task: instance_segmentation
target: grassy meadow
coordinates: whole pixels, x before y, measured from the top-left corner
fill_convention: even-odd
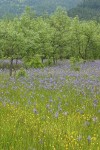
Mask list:
[[[43,68],[41,69],[32,69],[26,70],[26,77],[22,77],[18,78],[14,77],[9,77],[9,72],[6,70],[0,71],[0,150],[100,150],[100,61],[91,62],[87,62],[80,65],[80,70],[76,71],[71,68],[69,62],[65,61],[66,62],[59,62],[57,66]]]

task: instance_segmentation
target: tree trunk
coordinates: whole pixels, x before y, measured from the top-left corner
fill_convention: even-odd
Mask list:
[[[18,58],[16,58],[16,66],[18,63]]]
[[[10,63],[10,76],[12,76],[13,64],[13,58],[11,58]]]
[[[55,56],[54,58],[53,56],[53,60],[54,66],[56,63]]]
[[[60,59],[62,62],[63,58],[62,55],[60,55]]]
[[[57,63],[57,57],[55,61],[56,61],[56,65]]]
[[[42,64],[44,63],[44,58],[42,57],[41,56]]]

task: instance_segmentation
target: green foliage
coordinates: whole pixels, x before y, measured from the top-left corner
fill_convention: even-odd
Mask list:
[[[33,68],[31,67],[36,68],[40,68],[44,67],[41,61],[41,59],[39,55],[36,55],[32,58],[31,58],[25,62],[25,66],[29,68]]]
[[[51,15],[50,20],[50,24],[53,29],[54,27],[54,32],[52,33],[54,33],[52,38],[52,42],[53,50],[52,56],[55,60],[57,58],[64,59],[62,58],[66,57],[67,49],[67,44],[69,31],[69,27],[71,22],[70,18],[67,16],[67,12],[61,8],[60,7],[58,8],[57,9],[53,15]]]
[[[44,63],[44,66],[52,66],[53,64],[53,58],[51,57],[49,58],[47,58]]]
[[[16,78],[25,77],[27,76],[27,74],[24,68],[19,68],[21,69],[17,72],[16,77]]]
[[[49,66],[52,65],[53,61],[53,60],[52,56],[50,59],[49,57],[47,62]]]
[[[76,71],[80,71],[80,64],[83,63],[83,59],[82,59],[78,57],[71,57],[70,59],[70,63],[71,69]]]
[[[100,21],[100,0],[83,0],[82,3],[80,3],[77,7],[70,10],[69,10],[68,14],[70,15],[68,16],[75,17],[77,14],[81,20],[95,20]]]
[[[100,58],[100,23],[99,23],[95,21],[80,21],[78,17],[76,17],[73,19],[69,18],[67,14],[66,10],[63,9],[59,7],[56,10],[53,14],[47,17],[36,17],[31,11],[31,9],[27,8],[26,12],[19,18],[15,18],[11,20],[0,20],[0,57],[3,58],[9,58],[11,63],[10,66],[10,76],[12,71],[13,65],[13,60],[18,58],[25,58],[25,65],[28,67],[32,67],[36,68],[38,67],[42,67],[45,65],[50,65],[57,63],[58,59],[62,60],[66,58],[74,57],[78,58],[79,57],[85,60],[89,60],[98,59]],[[44,59],[48,59],[46,64],[44,64],[43,65]]]

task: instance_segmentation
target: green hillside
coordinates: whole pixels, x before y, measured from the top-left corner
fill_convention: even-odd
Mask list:
[[[68,16],[75,17],[77,15],[78,15],[80,19],[91,20],[93,19],[100,20],[100,0],[82,0],[84,1],[75,8],[71,8],[73,9],[69,10],[68,14],[70,15]]]
[[[16,15],[17,15],[23,12],[26,6],[29,6],[36,11],[37,14],[43,14],[45,12],[52,13],[56,8],[57,7],[59,6],[64,7],[68,10],[72,8],[77,6],[77,4],[78,4],[82,1],[80,0],[73,0],[75,1],[71,0],[0,0],[0,15],[1,17],[7,15],[11,14]]]

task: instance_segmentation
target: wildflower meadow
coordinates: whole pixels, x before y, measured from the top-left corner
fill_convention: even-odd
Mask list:
[[[98,60],[91,62],[88,61],[80,64],[80,70],[75,70],[71,68],[69,61],[59,62],[56,66],[47,67],[39,69],[31,69],[25,70],[26,76],[14,77],[15,76],[10,77],[7,69],[0,70],[0,150],[100,150],[100,61]]]

